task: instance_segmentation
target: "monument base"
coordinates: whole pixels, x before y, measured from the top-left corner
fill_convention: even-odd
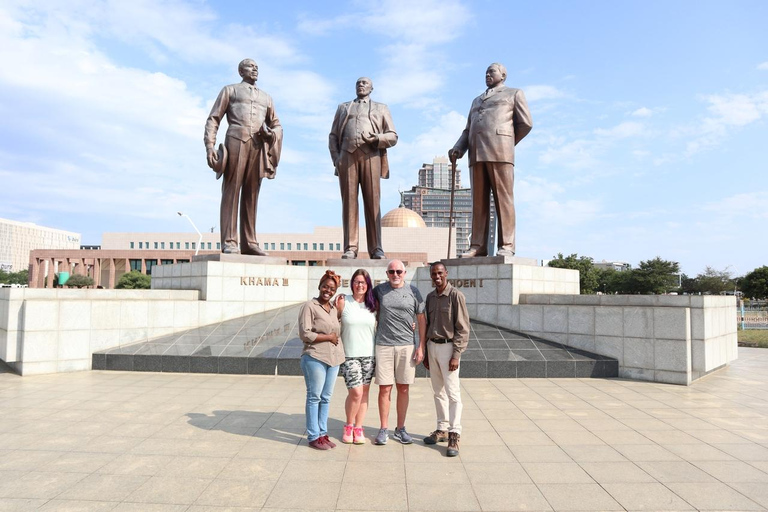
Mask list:
[[[326,267],[356,267],[360,268],[367,267],[372,267],[376,268],[381,267],[386,268],[390,260],[388,259],[366,259],[362,258],[352,259],[332,258],[326,260]]]
[[[196,255],[191,258],[191,262],[202,262],[207,261],[241,263],[263,264],[276,265],[284,265],[288,264],[288,260],[285,258],[270,256],[260,256],[254,255],[232,254],[218,253],[214,254]]]
[[[539,266],[538,260],[534,258],[528,258],[516,256],[500,256],[491,256],[464,258],[458,258],[442,259],[443,264],[456,266],[469,265],[513,264],[519,265]]]

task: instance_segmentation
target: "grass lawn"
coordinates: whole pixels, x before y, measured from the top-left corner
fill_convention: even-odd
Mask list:
[[[758,330],[738,330],[738,341],[748,343],[757,343],[757,346],[761,348],[768,348],[768,330]]]

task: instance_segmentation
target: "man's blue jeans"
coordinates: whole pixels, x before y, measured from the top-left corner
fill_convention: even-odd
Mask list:
[[[332,367],[305,354],[301,358],[301,367],[304,375],[307,391],[305,411],[306,419],[306,427],[308,434],[308,441],[312,441],[327,434],[327,423],[329,411],[329,405],[340,366]]]

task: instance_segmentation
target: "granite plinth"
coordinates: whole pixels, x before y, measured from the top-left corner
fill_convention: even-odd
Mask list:
[[[253,255],[233,254],[218,253],[216,254],[211,254],[197,255],[192,257],[190,261],[195,262],[211,261],[220,262],[247,263],[258,264],[283,265],[288,265],[288,260],[285,258],[270,256],[261,256]]]
[[[301,375],[300,361],[302,347],[295,322],[300,305],[278,309],[154,339],[149,341],[93,353],[93,369],[105,370],[268,375]],[[559,378],[592,377],[606,378],[618,376],[618,363],[615,359],[572,348],[541,338],[472,321],[469,344],[461,359],[461,377],[466,378]],[[417,377],[426,377],[429,373],[420,365],[417,370]]]
[[[458,258],[442,259],[443,264],[456,266],[469,265],[509,264],[520,265],[538,266],[538,260],[534,258],[528,258],[516,256],[500,256],[495,256],[476,257],[466,258]]]
[[[376,259],[360,258],[352,259],[332,258],[326,260],[326,267],[381,267],[386,268],[390,260],[388,259]]]

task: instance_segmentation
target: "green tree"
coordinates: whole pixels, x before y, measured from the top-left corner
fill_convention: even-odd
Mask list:
[[[677,275],[680,272],[679,263],[662,259],[658,256],[651,260],[641,261],[637,269],[633,269],[634,278],[636,281],[636,286],[635,293],[650,294],[662,294],[679,288]]]
[[[147,289],[151,288],[151,277],[138,271],[132,271],[122,275],[117,283],[116,288],[121,289]]]
[[[745,297],[750,297],[759,299],[768,298],[768,266],[764,266],[757,268],[745,275],[739,282],[739,286]]]
[[[29,270],[25,269],[17,272],[7,272],[0,269],[0,284],[17,284],[24,285],[28,284],[28,271]]]
[[[93,287],[94,281],[91,277],[79,274],[73,274],[66,283],[66,286],[80,288],[91,286]]]
[[[596,268],[591,257],[583,256],[579,257],[575,252],[565,258],[561,252],[548,263],[549,267],[579,270],[580,275],[580,288],[582,294],[594,294],[598,291],[601,291],[600,286],[600,269]]]
[[[618,271],[612,269],[605,272],[602,285],[605,292],[611,294],[635,294],[640,293],[640,286],[638,280],[637,271],[633,269]]]
[[[695,279],[694,293],[711,294],[718,294],[730,290],[734,290],[735,284],[732,273],[725,270],[719,271],[711,267],[707,266],[704,272],[697,275]],[[688,291],[684,289],[683,291]]]

